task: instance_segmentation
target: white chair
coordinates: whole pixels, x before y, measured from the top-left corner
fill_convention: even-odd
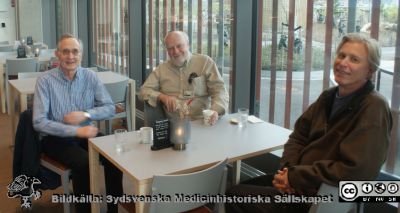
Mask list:
[[[116,113],[111,119],[105,120],[106,128],[106,135],[111,134],[112,130],[112,121],[113,119],[122,118],[126,117],[127,123],[127,127],[128,131],[132,131],[130,112],[131,108],[129,100],[129,88],[128,83],[129,79],[128,78],[121,81],[116,82],[112,83],[106,83],[104,84],[111,97],[113,101],[116,106]]]
[[[12,45],[0,45],[0,52],[10,52],[14,51],[14,46]]]
[[[327,195],[332,196],[333,201],[331,202],[317,203],[312,205],[309,210],[309,213],[335,213],[340,212],[342,213],[357,212],[357,203],[345,202],[340,202],[338,201],[339,195],[338,191],[339,191],[338,187],[333,186],[323,183],[322,183],[317,194],[322,196]]]
[[[18,79],[32,78],[36,78],[44,74],[44,72],[24,72],[22,73],[18,73]]]
[[[55,54],[56,49],[41,49],[39,55],[42,57],[50,57],[50,58],[56,55]]]
[[[33,58],[18,58],[20,59],[14,58],[16,59],[6,59],[5,74],[5,79],[6,97],[7,103],[10,103],[7,101],[12,101],[9,98],[9,86],[8,81],[11,75],[12,76],[18,76],[18,73],[29,72],[36,72],[37,70],[37,61]]]
[[[227,172],[226,164],[228,159],[226,159],[213,166],[204,170],[188,174],[172,175],[154,175],[152,185],[151,194],[155,196],[159,194],[164,195],[169,195],[173,199],[176,194],[193,195],[194,193],[207,196],[212,195],[224,194],[225,191]],[[206,204],[207,203],[185,202],[151,202],[148,210],[152,213],[158,212],[167,213],[182,212],[195,209]],[[223,211],[223,203],[217,203],[213,212]]]

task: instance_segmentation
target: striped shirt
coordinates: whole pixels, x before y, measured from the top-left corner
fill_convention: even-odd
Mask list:
[[[59,68],[55,68],[47,72],[38,78],[35,89],[33,112],[33,126],[37,131],[51,135],[62,137],[76,136],[77,129],[82,126],[88,125],[90,122],[85,122],[77,126],[69,124],[63,123],[64,115],[74,111],[85,111],[91,114],[91,120],[101,120],[111,118],[115,112],[115,107],[109,94],[103,84],[94,72],[85,68],[79,67],[72,81],[68,79]]]

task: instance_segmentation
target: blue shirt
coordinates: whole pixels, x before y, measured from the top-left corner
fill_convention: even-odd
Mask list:
[[[33,125],[36,130],[51,135],[62,137],[76,136],[77,129],[82,126],[88,125],[88,122],[78,125],[67,124],[63,122],[64,115],[74,111],[87,111],[91,116],[91,120],[101,120],[111,118],[115,113],[115,107],[111,98],[103,84],[94,72],[85,68],[79,67],[72,81],[68,79],[59,68],[55,68],[47,72],[38,78],[35,89],[33,112]]]

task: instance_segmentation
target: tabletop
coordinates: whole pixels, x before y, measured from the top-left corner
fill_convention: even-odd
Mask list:
[[[112,135],[90,139],[90,142],[99,152],[123,171],[131,175],[135,180],[140,181],[150,179],[157,174],[171,174],[192,172],[209,166],[226,158],[231,162],[247,158],[280,149],[287,140],[291,131],[282,127],[265,122],[252,124],[248,123],[247,127],[241,128],[236,125],[230,124],[229,119],[234,115],[226,115],[219,120],[215,126],[206,126],[200,120],[192,121],[191,140],[184,151],[176,151],[170,148],[157,151],[150,151],[150,144],[140,144],[139,132],[131,132],[127,133],[127,145],[128,151],[121,154],[117,153],[114,148],[114,136]]]

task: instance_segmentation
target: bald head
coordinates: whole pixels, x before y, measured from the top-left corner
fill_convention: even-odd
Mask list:
[[[172,31],[166,34],[164,41],[167,51],[171,63],[178,67],[183,66],[188,59],[190,54],[189,49],[189,41],[188,37],[186,33],[181,31]]]

